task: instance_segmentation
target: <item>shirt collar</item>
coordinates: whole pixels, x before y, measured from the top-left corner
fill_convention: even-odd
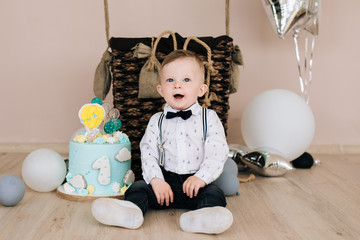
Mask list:
[[[197,101],[193,104],[193,105],[183,111],[190,110],[191,110],[193,115],[199,115],[201,114],[201,110],[202,108]],[[164,108],[164,114],[166,115],[168,111],[172,112],[176,112],[180,111],[180,110],[172,108],[169,104],[166,103],[165,107]]]

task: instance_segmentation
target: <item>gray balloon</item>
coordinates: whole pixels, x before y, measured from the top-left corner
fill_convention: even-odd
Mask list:
[[[238,192],[239,186],[240,184],[238,179],[237,176],[229,172],[223,172],[219,177],[214,183],[216,185],[221,189],[222,189],[224,193],[226,196],[230,196],[235,194]]]
[[[25,193],[25,185],[24,183],[18,176],[14,175],[6,175],[0,178],[0,203],[5,206],[10,207],[10,206],[14,206],[19,202],[21,201]]]
[[[229,172],[234,175],[237,176],[238,172],[238,167],[234,160],[230,158],[228,158],[224,165],[224,167],[223,171],[225,172]]]

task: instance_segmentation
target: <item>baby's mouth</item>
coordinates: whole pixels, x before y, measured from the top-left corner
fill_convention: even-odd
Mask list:
[[[176,100],[180,100],[185,96],[180,94],[179,94],[175,94],[174,97]]]

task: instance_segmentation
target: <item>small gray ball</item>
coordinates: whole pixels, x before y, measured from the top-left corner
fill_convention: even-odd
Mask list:
[[[14,175],[6,175],[0,178],[0,203],[4,206],[9,207],[14,206],[21,201],[24,196],[25,192],[25,185],[24,183],[18,176]]]

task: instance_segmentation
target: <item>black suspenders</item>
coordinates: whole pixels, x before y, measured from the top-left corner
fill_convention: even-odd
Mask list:
[[[162,123],[165,116],[166,115],[162,112],[158,121],[159,135],[160,140],[160,144],[158,144],[159,156],[159,165],[164,167],[165,155],[163,147],[162,132]],[[202,108],[202,117],[203,135],[203,142],[205,142],[207,133],[207,109],[203,107]]]

